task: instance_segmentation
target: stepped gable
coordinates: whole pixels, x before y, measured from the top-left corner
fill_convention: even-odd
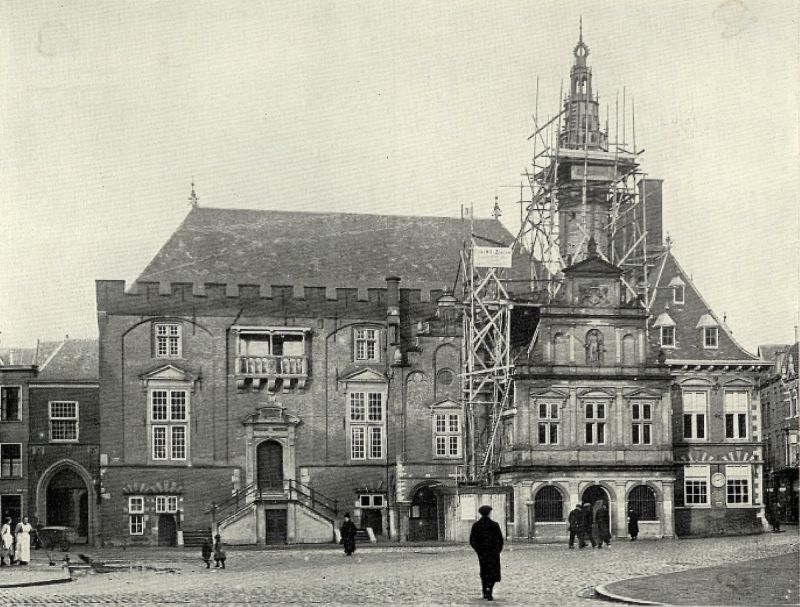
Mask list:
[[[40,364],[40,371],[37,379],[44,380],[76,381],[81,380],[98,381],[99,375],[98,341],[89,339],[66,339],[50,359]]]
[[[403,288],[441,288],[445,285],[452,285],[457,275],[465,228],[470,224],[458,218],[301,212],[205,208],[194,208],[138,278],[140,282],[167,282],[270,285],[320,285],[385,287],[385,276],[400,275]],[[514,238],[498,220],[478,219],[472,222],[477,242],[487,246],[510,245]],[[521,268],[525,258],[518,256]]]
[[[672,253],[667,252],[660,267],[656,267],[651,274],[656,294],[651,310],[650,330],[650,343],[656,354],[661,348],[658,328],[653,328],[653,324],[657,318],[665,313],[675,322],[675,332],[676,344],[674,348],[663,348],[668,360],[704,361],[758,361],[758,357],[750,353],[735,340],[729,328],[714,312]],[[704,347],[704,332],[697,324],[712,323],[708,326],[718,326],[718,347],[714,349]],[[674,301],[672,284],[676,284],[676,279],[684,284],[684,303],[678,303]]]

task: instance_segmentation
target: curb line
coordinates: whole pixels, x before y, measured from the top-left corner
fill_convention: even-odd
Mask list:
[[[594,588],[596,594],[600,595],[602,599],[609,601],[639,605],[644,605],[668,607],[668,604],[650,601],[628,597],[610,592],[605,585],[601,585]]]
[[[0,584],[0,589],[19,588],[24,587],[41,586],[58,584],[71,582],[74,580],[70,577],[63,578],[58,578],[34,581]]]

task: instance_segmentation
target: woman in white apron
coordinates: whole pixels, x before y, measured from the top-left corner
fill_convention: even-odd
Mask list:
[[[30,560],[30,532],[32,531],[32,527],[28,522],[28,517],[24,517],[22,521],[16,526],[16,549],[15,558],[19,565],[26,565]]]

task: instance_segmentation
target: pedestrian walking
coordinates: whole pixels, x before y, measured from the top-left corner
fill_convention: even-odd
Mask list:
[[[8,517],[7,516],[3,524],[0,528],[0,566],[12,565],[14,561],[13,540],[14,540],[11,529],[12,518]]]
[[[344,522],[340,529],[341,533],[341,539],[340,541],[343,546],[345,555],[348,556],[352,555],[356,548],[355,539],[357,530],[355,525],[351,520],[349,513],[344,514]]]
[[[590,503],[583,503],[582,512],[583,514],[581,532],[581,548],[586,547],[586,538],[590,541],[593,548],[597,545],[592,533],[593,523],[593,515]]]
[[[28,521],[28,517],[23,517],[22,521],[17,526],[15,530],[16,547],[15,554],[15,559],[19,565],[27,565],[30,560],[30,533],[33,528]]]
[[[577,504],[573,510],[569,513],[568,520],[569,539],[568,544],[569,549],[574,549],[574,540],[577,535],[579,539],[579,548],[582,548],[586,545],[581,531],[583,526],[583,512],[580,504]]]
[[[491,506],[483,505],[477,510],[482,517],[472,525],[470,537],[470,544],[477,554],[479,562],[483,596],[485,600],[493,601],[493,588],[496,583],[501,581],[501,569],[500,556],[503,546],[503,537],[498,523],[490,519]]]
[[[605,502],[601,501],[597,507],[594,514],[594,524],[592,529],[593,543],[598,548],[602,549],[604,543],[610,547],[610,525],[609,513]]]
[[[201,551],[201,555],[203,560],[206,564],[207,568],[210,568],[210,565],[212,553],[212,545],[209,539],[206,537],[202,546]]]
[[[213,548],[214,552],[215,568],[225,568],[226,557],[226,553],[221,540],[221,536],[219,534],[215,535],[215,542]]]
[[[628,509],[628,532],[630,536],[631,541],[635,541],[637,539],[639,532],[639,516],[638,512],[632,504]]]
[[[780,533],[780,527],[782,512],[781,505],[778,499],[772,499],[769,505],[768,511],[770,515],[769,520],[773,528],[773,533]]]

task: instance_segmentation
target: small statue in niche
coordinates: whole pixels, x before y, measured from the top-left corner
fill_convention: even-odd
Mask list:
[[[602,333],[596,329],[592,329],[586,333],[586,342],[585,346],[586,352],[586,362],[588,365],[597,366],[602,365],[603,360],[603,340]]]

